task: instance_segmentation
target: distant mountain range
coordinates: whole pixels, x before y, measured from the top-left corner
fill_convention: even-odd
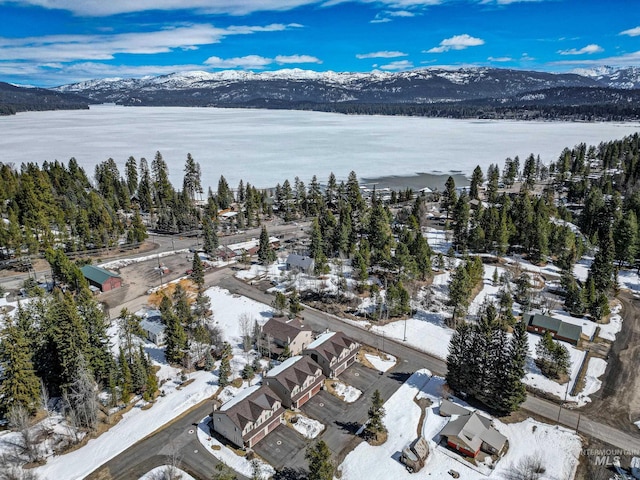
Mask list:
[[[69,94],[41,88],[33,88],[21,87],[6,83],[0,81],[0,115],[9,115],[24,111],[33,111],[65,109],[88,109],[88,104],[93,102],[85,97],[74,94]]]
[[[586,115],[590,119],[589,106],[599,116],[640,117],[640,68],[634,67],[619,69],[604,67],[561,74],[481,67],[453,69],[435,67],[403,72],[338,73],[287,69],[269,72],[224,71],[214,73],[195,71],[135,79],[101,79],[61,86],[52,89],[59,94],[72,94],[77,99],[83,97],[97,103],[114,103],[133,106],[206,106],[314,109],[350,113],[380,113],[433,115],[436,111],[448,116],[499,116],[514,110],[545,116],[553,106],[553,115]]]

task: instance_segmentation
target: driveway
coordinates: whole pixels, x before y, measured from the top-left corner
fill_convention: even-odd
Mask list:
[[[314,441],[306,439],[287,425],[282,424],[271,432],[254,447],[254,451],[276,469],[281,469],[285,467],[307,468],[307,465],[304,459],[304,454],[307,445]],[[292,459],[299,457],[302,452],[302,457],[295,461],[299,464],[293,465]]]

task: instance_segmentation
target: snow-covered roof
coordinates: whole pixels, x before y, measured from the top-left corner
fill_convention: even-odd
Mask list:
[[[274,377],[278,375],[288,368],[290,367],[303,358],[302,356],[298,355],[299,356],[294,356],[288,359],[279,365],[274,367],[267,372],[264,376],[270,377]]]
[[[223,405],[221,406],[220,411],[225,411],[229,409],[243,400],[249,397],[253,393],[257,391],[262,385],[254,385],[243,390],[236,395]]]
[[[307,346],[307,349],[313,349],[318,347],[335,335],[336,332],[328,332],[321,335],[317,338],[311,343]]]
[[[140,327],[145,331],[149,332],[155,335],[158,335],[164,333],[166,326],[158,322],[152,321],[144,319],[140,323]]]

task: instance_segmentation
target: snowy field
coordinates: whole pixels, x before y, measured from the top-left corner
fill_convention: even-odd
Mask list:
[[[379,356],[370,354],[363,354],[368,362],[376,369],[382,372],[386,372],[396,364],[397,360],[396,358],[392,356],[387,354],[387,359],[383,359]]]
[[[459,461],[457,455],[437,445],[439,441],[439,433],[449,419],[438,415],[439,405],[444,380],[439,377],[431,377],[428,370],[420,370],[411,376],[384,405],[386,413],[384,422],[388,430],[388,441],[380,446],[374,447],[364,442],[348,455],[340,467],[343,480],[387,480],[391,478],[398,480],[429,477],[439,479],[451,478],[447,471],[456,470],[464,480],[503,479],[523,460],[532,455],[538,456],[551,477],[544,476],[540,478],[573,478],[577,467],[581,446],[580,438],[567,429],[537,422],[531,419],[508,425],[494,420],[495,427],[509,439],[509,450],[493,469],[485,465],[478,468],[482,473]],[[430,399],[432,404],[427,410],[421,433],[429,443],[430,453],[425,466],[418,474],[410,474],[399,461],[399,455],[403,448],[415,438],[421,411],[419,406],[412,400],[416,397]],[[369,467],[376,464],[375,470]]]
[[[506,157],[518,155],[522,159],[531,153],[539,154],[544,164],[556,160],[563,149],[583,142],[594,145],[631,134],[640,128],[638,123],[599,123],[535,122],[460,120],[391,116],[362,116],[300,111],[164,107],[126,107],[102,105],[75,111],[29,112],[0,118],[0,147],[7,163],[62,161],[75,157],[88,174],[92,176],[96,164],[112,157],[123,173],[125,160],[130,156],[152,160],[158,149],[169,166],[171,182],[176,186],[182,185],[183,168],[188,152],[201,164],[203,188],[216,187],[220,175],[224,175],[233,188],[241,179],[259,187],[268,187],[297,176],[306,182],[315,174],[323,182],[332,170],[340,181],[353,169],[359,176],[410,175],[420,172],[448,172],[453,168],[469,175],[477,163],[485,170],[491,162],[502,165]]]

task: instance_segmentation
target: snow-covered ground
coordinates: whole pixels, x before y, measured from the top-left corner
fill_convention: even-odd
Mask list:
[[[364,356],[374,368],[382,372],[386,372],[396,364],[397,360],[396,358],[388,354],[384,354],[388,357],[386,359],[382,359],[380,356],[366,353],[365,352]]]
[[[561,399],[565,399],[565,393],[567,401],[574,401],[581,405],[589,401],[588,396],[582,392],[575,396],[572,396],[567,393],[571,391],[576,380],[583,360],[586,355],[586,351],[580,350],[565,342],[560,342],[568,349],[571,364],[569,374],[569,380],[566,384],[561,384],[544,376],[534,362],[537,357],[536,352],[536,345],[542,340],[542,336],[530,333],[528,333],[529,347],[529,356],[527,360],[527,372],[523,380],[526,384],[554,395]]]
[[[243,457],[236,454],[230,449],[222,444],[213,437],[209,435],[209,423],[210,417],[206,416],[199,424],[197,430],[197,435],[200,442],[204,447],[218,459],[237,472],[249,478],[252,478],[254,468],[252,462]],[[274,474],[275,470],[268,464],[261,460],[257,460],[262,474],[262,478],[268,478]]]
[[[144,342],[140,339],[155,365],[160,367],[158,378],[166,382],[160,387],[165,395],[158,398],[150,410],[141,410],[145,403],[141,401],[130,411],[125,414],[120,422],[98,438],[89,441],[86,446],[63,456],[50,458],[46,465],[37,469],[41,475],[48,478],[81,478],[161,426],[198,403],[214,394],[218,387],[217,378],[212,372],[198,371],[188,375],[193,382],[180,390],[180,369],[168,365],[164,357],[164,350],[148,342]],[[238,376],[246,363],[251,363],[256,352],[243,352],[242,347],[242,329],[240,320],[242,316],[248,317],[252,329],[254,320],[261,324],[265,323],[272,314],[270,307],[246,298],[231,294],[227,291],[215,287],[205,291],[211,300],[213,316],[212,322],[222,330],[223,338],[231,343],[233,356],[231,363],[233,376]],[[119,342],[117,323],[108,330],[116,352]],[[231,397],[240,390],[227,386],[223,394]],[[153,311],[140,311],[141,315],[158,313]],[[244,388],[249,384],[245,381]]]
[[[385,404],[386,413],[384,422],[388,430],[388,439],[383,445],[375,447],[363,442],[346,457],[340,467],[343,480],[386,480],[390,478],[399,480],[416,478],[415,474],[410,474],[399,461],[399,455],[403,448],[415,438],[421,412],[419,406],[412,400],[417,396],[431,400],[432,404],[427,410],[422,432],[430,447],[430,454],[424,467],[417,477],[443,479],[450,478],[449,470],[456,470],[464,480],[483,480],[487,478],[504,479],[515,470],[520,462],[531,456],[539,457],[551,478],[573,478],[577,467],[581,446],[580,437],[565,428],[545,424],[528,419],[523,422],[507,425],[495,420],[495,427],[508,438],[509,448],[506,454],[492,469],[485,466],[480,473],[458,460],[457,454],[438,446],[440,432],[449,419],[437,415],[444,380],[439,377],[431,377],[427,370],[420,370],[412,375]],[[370,465],[377,465],[374,470]]]
[[[157,467],[146,473],[146,474],[139,478],[139,480],[165,480],[166,476],[165,475],[169,472],[175,474],[180,475],[180,480],[195,480],[193,477],[182,470],[178,468],[166,465]]]
[[[318,421],[310,418],[300,413],[296,414],[296,421],[291,423],[291,426],[298,432],[306,438],[311,439],[315,438],[325,429],[325,425]]]
[[[199,371],[191,374],[192,383],[179,390],[172,387],[172,391],[167,393],[165,397],[159,397],[151,409],[143,410],[141,402],[123,416],[121,421],[99,437],[91,440],[83,447],[67,454],[53,457],[48,459],[47,464],[36,469],[41,478],[58,479],[82,479],[95,469],[131,446],[138,441],[205,399],[213,395],[217,388],[217,377],[210,372]]]
[[[640,293],[640,278],[636,270],[620,270],[618,274],[618,281],[622,288],[625,288],[635,293]]]
[[[350,385],[347,385],[337,380],[332,380],[331,384],[334,389],[335,395],[342,399],[345,403],[352,403],[356,401],[362,395],[362,391]]]

